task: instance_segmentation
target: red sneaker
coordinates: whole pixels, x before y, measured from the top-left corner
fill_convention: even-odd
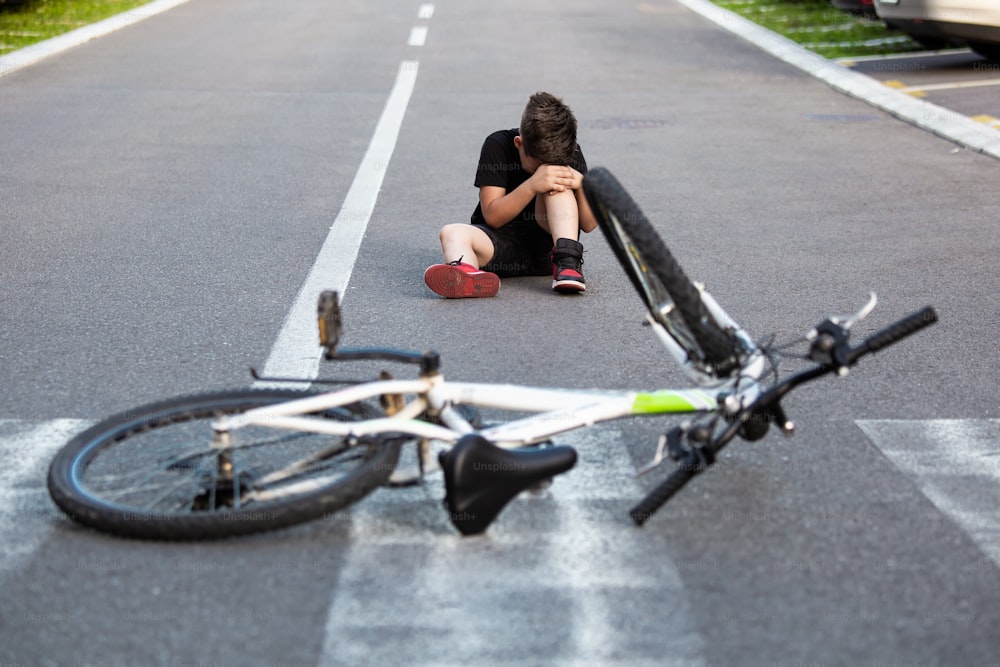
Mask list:
[[[425,282],[430,289],[436,293],[447,298],[482,297],[492,297],[499,291],[500,281],[496,274],[478,269],[468,264],[458,261],[449,263],[433,265],[426,269],[424,276]]]

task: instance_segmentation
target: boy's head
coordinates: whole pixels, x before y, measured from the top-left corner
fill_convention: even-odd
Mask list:
[[[572,111],[562,100],[546,92],[537,92],[531,96],[523,112],[520,124],[520,144],[524,154],[540,163],[558,165],[568,165],[577,146],[577,123]]]

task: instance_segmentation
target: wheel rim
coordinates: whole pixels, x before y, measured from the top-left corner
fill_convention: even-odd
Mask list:
[[[306,453],[329,450],[336,438],[308,434],[279,432],[272,429],[255,430],[250,427],[239,432],[240,438],[229,451],[235,462],[231,477],[219,476],[218,450],[212,447],[210,423],[220,416],[289,398],[285,396],[262,401],[233,400],[230,406],[193,406],[181,413],[167,411],[127,422],[112,431],[98,434],[81,448],[69,471],[72,483],[89,502],[145,521],[184,516],[194,520],[224,512],[235,513],[255,509],[263,511],[292,496],[303,496],[350,473],[372,455],[371,442],[344,448],[341,456],[332,455],[284,482],[299,484],[294,492],[274,495],[262,501],[248,500],[248,494],[256,492],[256,482],[264,474],[303,457]],[[358,418],[346,412],[338,413],[335,418]],[[178,445],[186,437],[190,443]]]

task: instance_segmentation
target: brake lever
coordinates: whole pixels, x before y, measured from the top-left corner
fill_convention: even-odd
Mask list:
[[[850,330],[855,324],[864,319],[873,311],[876,306],[878,301],[876,293],[872,291],[866,304],[856,312],[850,315],[838,316],[832,316],[819,325],[810,330],[806,335],[806,340],[811,341],[815,340],[820,334],[824,332],[824,325],[831,324],[846,331]]]
[[[843,316],[831,316],[809,331],[806,335],[806,340],[811,342],[809,357],[814,361],[821,364],[834,367],[838,376],[843,376],[847,374],[849,366],[848,356],[850,352],[849,335],[851,327],[869,315],[874,309],[877,304],[877,294],[873,291],[865,305],[854,314]]]
[[[832,321],[842,327],[849,330],[858,322],[864,319],[873,311],[876,306],[878,301],[876,293],[873,290],[870,294],[868,302],[857,312],[849,316],[831,318]]]

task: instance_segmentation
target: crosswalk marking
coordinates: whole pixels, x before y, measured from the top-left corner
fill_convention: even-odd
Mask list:
[[[381,664],[403,657],[386,653],[377,637],[390,631],[408,636],[405,659],[410,665],[527,664],[566,665],[674,665],[692,667],[704,664],[704,641],[693,624],[680,574],[669,557],[669,546],[655,532],[638,530],[627,521],[627,507],[641,494],[619,432],[598,426],[573,438],[581,458],[575,469],[557,478],[550,490],[538,495],[524,494],[509,505],[485,535],[462,538],[452,529],[440,504],[441,486],[436,479],[419,488],[378,492],[350,510],[351,548],[342,566],[329,611],[322,659],[323,666]],[[657,610],[647,617],[634,610]],[[670,645],[669,656],[663,656],[662,646]],[[657,553],[656,559],[643,558],[642,554]]]
[[[58,449],[75,433],[86,427],[90,422],[73,419],[59,419],[47,421],[0,419],[0,494],[0,572],[17,569],[38,546],[54,522],[64,518],[50,500],[46,488],[45,480],[49,461]]]
[[[625,518],[627,507],[642,495],[620,433],[611,426],[599,426],[577,434],[578,466],[541,494],[524,494],[512,503],[484,536],[462,539],[450,525],[440,504],[441,486],[436,479],[416,488],[379,492],[348,510],[325,519],[349,523],[350,542],[329,607],[321,659],[322,666],[379,664],[400,658],[389,653],[400,645],[378,640],[386,632],[405,632],[408,665],[462,665],[484,660],[496,665],[521,665],[542,662],[549,665],[704,665],[705,643],[693,622],[679,570],[669,557],[670,545],[653,531],[637,530]],[[1000,419],[973,420],[863,420],[856,423],[871,440],[948,517],[961,527],[993,562],[1000,566]],[[0,419],[0,572],[16,571],[50,534],[56,521],[66,520],[52,504],[45,489],[45,470],[58,448],[92,422],[78,419],[32,420]],[[643,654],[643,646],[662,648],[666,641],[672,647],[668,663],[661,654]],[[630,614],[629,609],[657,610],[653,617]],[[640,555],[658,553],[653,561]]]
[[[901,470],[915,481],[924,495],[940,510],[962,527],[985,554],[1000,565],[1000,479],[1000,419],[962,420],[866,420],[856,422],[879,449]]]

